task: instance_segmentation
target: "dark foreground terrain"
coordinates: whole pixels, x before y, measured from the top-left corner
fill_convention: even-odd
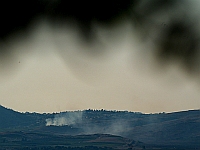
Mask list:
[[[77,149],[84,150],[82,149],[95,150],[125,149],[133,149],[131,148],[140,149],[145,148],[145,147],[144,143],[137,141],[130,140],[119,136],[117,136],[106,134],[81,135],[72,136],[68,135],[49,134],[45,133],[36,133],[14,132],[7,132],[5,133],[1,133],[0,136],[1,136],[0,141],[1,148],[0,149],[8,149],[6,148],[13,149],[67,149],[65,150]]]
[[[51,114],[28,113],[22,113],[0,106],[0,149],[56,149],[64,149],[68,150],[75,149],[89,149],[101,150],[112,149],[179,149],[200,149],[200,110],[192,110],[172,113],[144,114],[135,112],[121,111],[91,110],[55,113]]]

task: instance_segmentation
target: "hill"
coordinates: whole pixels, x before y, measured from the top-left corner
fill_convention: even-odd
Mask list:
[[[17,112],[11,109],[6,108],[0,105],[0,131],[3,130],[10,129],[8,130],[13,130],[21,128],[34,127],[35,127],[42,123],[43,123],[44,125],[45,121],[42,121],[45,116],[40,114],[34,113],[23,113]]]
[[[0,106],[0,132],[12,132],[19,131],[35,133],[42,133],[52,135],[74,136],[79,135],[107,134],[120,136],[129,139],[133,139],[137,141],[141,141],[149,145],[165,147],[176,147],[189,149],[190,148],[200,148],[200,110],[192,110],[170,113],[148,114],[144,114],[136,112],[120,111],[93,110],[75,111],[69,111],[58,113],[49,114],[27,113],[20,113]]]

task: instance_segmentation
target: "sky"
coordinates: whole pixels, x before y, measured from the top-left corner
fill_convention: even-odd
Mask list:
[[[135,31],[127,21],[111,29],[107,29],[100,26],[95,28],[97,38],[94,43],[90,44],[82,42],[76,29],[70,26],[63,26],[59,25],[53,29],[46,21],[42,21],[34,26],[28,35],[21,36],[17,35],[12,38],[4,48],[13,50],[7,61],[1,61],[0,86],[0,104],[6,107],[22,112],[57,112],[73,110],[98,109],[115,110],[125,110],[146,113],[170,112],[200,108],[200,88],[199,79],[188,74],[181,68],[178,62],[169,63],[167,66],[163,66],[156,62],[153,53],[156,44],[149,41],[140,41]]]

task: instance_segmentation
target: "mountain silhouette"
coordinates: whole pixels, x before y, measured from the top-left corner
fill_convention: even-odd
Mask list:
[[[42,119],[42,115],[40,114],[32,113],[22,113],[15,111],[11,109],[6,108],[0,105],[0,131],[4,129],[10,129],[25,128],[31,126],[37,126],[37,121]]]
[[[160,146],[174,147],[185,148],[200,148],[200,110],[192,110],[169,113],[145,114],[140,113],[136,112],[120,111],[112,110],[114,111],[100,110],[96,110],[70,111],[49,114],[29,113],[22,113],[0,106],[0,133],[9,132],[21,132],[42,133],[52,135],[64,135],[68,136],[85,135],[104,134],[115,135],[138,141],[141,141],[149,145]]]

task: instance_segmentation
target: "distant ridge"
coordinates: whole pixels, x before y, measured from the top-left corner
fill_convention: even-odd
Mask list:
[[[40,114],[38,114],[36,115],[28,113],[21,113],[8,108],[6,108],[1,105],[0,106],[0,131],[4,129],[15,130],[13,129],[24,128],[30,126],[35,125],[37,121],[37,117],[36,116]]]
[[[92,110],[92,109],[80,111],[69,111],[58,113],[47,114],[31,113],[22,113],[0,106],[0,132],[4,132],[8,131],[11,132],[18,131],[38,133],[42,132],[49,134],[75,135],[82,134],[108,134],[117,135],[131,139],[143,142],[147,144],[170,146],[185,146],[195,148],[200,148],[200,110],[192,110],[176,112],[168,113],[144,114],[136,112],[121,111],[111,110]]]

